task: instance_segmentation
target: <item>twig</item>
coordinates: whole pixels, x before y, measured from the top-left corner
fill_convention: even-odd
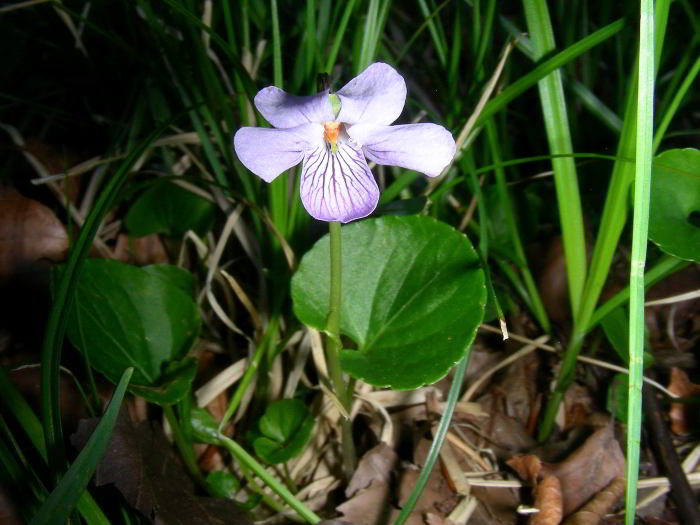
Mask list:
[[[668,430],[664,421],[654,392],[647,387],[643,388],[643,406],[647,415],[646,422],[649,430],[653,437],[650,441],[653,449],[658,460],[661,464],[670,481],[671,487],[671,495],[677,506],[678,513],[683,523],[700,523],[700,513],[694,493],[686,476],[682,469]]]

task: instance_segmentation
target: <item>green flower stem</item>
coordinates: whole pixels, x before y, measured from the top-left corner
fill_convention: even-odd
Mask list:
[[[207,488],[208,486],[199,469],[197,462],[191,443],[189,443],[184,434],[171,405],[163,405],[164,414],[172,431],[173,438],[182,458],[186,468],[191,476],[195,479],[200,486]]]
[[[330,236],[330,298],[329,313],[326,326],[327,340],[327,359],[329,372],[336,396],[349,415],[351,410],[352,396],[347,388],[340,365],[340,350],[342,350],[342,343],[340,337],[340,322],[342,266],[341,231],[340,222],[329,222]],[[343,463],[346,476],[351,476],[354,471],[356,460],[356,454],[352,435],[351,420],[341,416],[342,444]]]
[[[251,456],[237,443],[231,439],[221,434],[219,436],[221,443],[231,454],[235,458],[245,467],[252,471],[268,486],[276,493],[293,509],[304,519],[309,523],[313,525],[321,521],[320,517],[307,507],[289,491],[286,487],[270,474]]]
[[[237,409],[244,395],[247,390],[254,375],[258,370],[261,360],[267,349],[275,340],[279,326],[279,315],[275,314],[270,320],[265,335],[256,348],[256,349],[250,364],[246,369],[245,373],[238,386],[230,402],[226,412],[220,423],[219,428],[220,432],[226,425]]]

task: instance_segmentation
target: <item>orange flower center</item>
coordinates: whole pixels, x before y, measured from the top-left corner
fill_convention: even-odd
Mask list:
[[[331,144],[335,146],[340,131],[341,123],[333,121],[329,121],[324,123],[324,139]]]

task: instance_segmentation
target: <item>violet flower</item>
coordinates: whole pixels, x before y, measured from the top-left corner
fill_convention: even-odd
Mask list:
[[[281,173],[303,161],[300,186],[301,199],[310,216],[323,221],[338,221],[344,223],[367,216],[375,209],[379,199],[379,190],[365,158],[380,164],[397,166],[421,172],[431,177],[439,175],[452,159],[456,148],[452,136],[444,127],[429,123],[390,126],[401,114],[406,99],[406,86],[402,77],[389,65],[375,62],[333,95],[327,90],[312,96],[294,96],[274,87],[267,87],[258,92],[254,100],[255,105],[262,115],[275,128],[243,127],[234,136],[234,148],[241,162],[251,171],[267,182],[271,182]]]

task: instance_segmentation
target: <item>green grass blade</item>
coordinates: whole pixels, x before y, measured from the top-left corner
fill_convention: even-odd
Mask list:
[[[632,243],[630,270],[629,384],[627,430],[627,470],[626,474],[625,523],[631,525],[635,523],[635,514],[641,442],[642,378],[644,343],[644,267],[646,259],[651,177],[653,134],[654,70],[655,63],[654,52],[654,0],[641,0],[637,118],[635,181]]]
[[[45,462],[47,462],[47,455],[41,422],[34,413],[29,405],[13,385],[7,372],[4,368],[0,368],[0,400],[14,416],[34,447]],[[110,522],[95,501],[87,491],[82,491],[76,505],[77,510],[89,525],[110,525]]]
[[[527,260],[513,212],[513,207],[506,183],[505,171],[501,166],[494,169],[499,198],[507,219],[514,251],[519,260],[518,265],[521,269],[522,277],[530,299],[529,303],[532,308],[532,312],[543,330],[548,333],[551,331],[550,323],[539,294],[534,278],[527,265]],[[494,122],[489,120],[486,124],[487,137],[493,161],[497,166],[501,161],[498,138]]]
[[[660,281],[666,277],[691,265],[690,261],[685,261],[665,254],[655,266],[645,273],[644,282],[645,289]],[[607,315],[618,307],[629,301],[630,291],[629,287],[626,287],[595,310],[592,316],[588,326],[589,331],[599,324]]]
[[[403,525],[413,510],[433,470],[446,436],[460,393],[461,387],[465,374],[468,363],[470,352],[469,348],[465,356],[456,367],[452,382],[444,408],[431,446],[429,450],[422,469],[415,486],[408,499],[403,505],[401,512],[397,518],[393,525]]]
[[[683,99],[696,77],[700,71],[700,56],[698,56],[691,69],[686,76],[677,92],[675,94],[655,133],[653,144],[653,152],[656,152],[674,115],[677,111]]]
[[[41,408],[42,422],[49,461],[55,474],[59,474],[65,470],[67,464],[61,427],[59,403],[60,403],[59,372],[61,353],[68,315],[72,302],[74,290],[84,258],[88,252],[102,220],[115,200],[118,193],[126,179],[132,166],[150,145],[171,123],[167,122],[154,131],[133,150],[105,186],[94,207],[86,219],[58,282],[51,311],[47,322],[46,331],[42,347],[41,362]]]
[[[452,0],[445,0],[431,13],[426,18],[421,25],[417,28],[397,55],[395,61],[398,64],[406,55],[410,50],[415,41],[429,25],[433,20],[433,18]]]
[[[283,90],[283,75],[281,53],[281,41],[277,0],[270,0],[270,10],[272,34],[273,60],[273,73],[274,85]]]
[[[525,75],[509,86],[487,103],[475,124],[475,128],[483,125],[489,118],[502,109],[511,101],[533,86],[548,74],[565,65],[587,51],[607,40],[622,30],[624,26],[624,20],[621,19],[607,25],[543,62],[536,67],[529,73]]]
[[[586,276],[586,254],[583,219],[575,165],[573,158],[553,158],[552,163],[566,262],[569,292],[574,321],[577,316]],[[573,150],[561,75],[559,71],[553,71],[538,83],[540,98],[550,150],[554,154],[571,154]],[[553,30],[547,6],[544,0],[524,0],[525,14],[529,32],[535,48],[537,60],[555,49]]]
[[[547,405],[539,433],[539,440],[545,440],[551,432],[558,407],[564,392],[572,380],[577,357],[589,326],[590,320],[609,272],[613,256],[626,221],[630,186],[634,179],[635,164],[627,161],[636,156],[637,105],[637,83],[631,83],[626,102],[622,130],[610,183],[606,196],[601,222],[588,275],[581,299],[581,304],[569,345],[562,361],[555,391]],[[668,10],[668,0],[662,0],[657,3],[657,31],[665,31],[664,25],[666,18],[663,13]],[[636,61],[632,71],[637,71]]]
[[[429,32],[431,36],[439,61],[444,70],[447,64],[447,57],[446,44],[440,36],[434,17],[436,13],[432,14],[425,0],[418,0],[418,4],[421,12],[425,18],[427,23]]]
[[[335,32],[335,34],[329,55],[326,63],[325,72],[330,74],[335,64],[340,47],[344,40],[345,34],[350,17],[356,4],[357,0],[349,0],[346,4],[339,25]]]
[[[127,368],[121,378],[106,411],[83,449],[56,487],[28,525],[51,525],[65,522],[72,511],[80,495],[85,489],[96,469],[104,453],[118,416],[126,388],[133,372],[133,368]]]

